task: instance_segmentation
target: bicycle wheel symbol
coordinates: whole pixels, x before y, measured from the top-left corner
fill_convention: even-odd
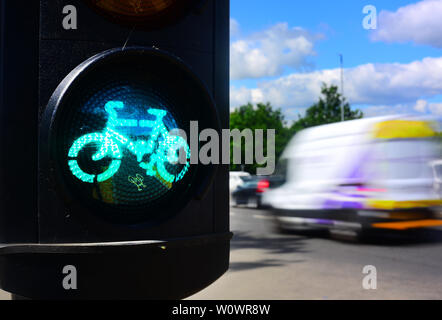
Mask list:
[[[92,133],[82,137],[75,142],[71,148],[68,155],[70,159],[68,163],[70,169],[74,176],[86,183],[103,182],[109,179],[117,173],[121,165],[122,160],[122,155],[118,146],[115,142],[108,138],[104,135],[99,133]],[[108,150],[111,149],[114,158],[106,171],[98,175],[89,174],[83,171],[80,167],[77,160],[80,152],[83,148],[92,143],[99,144],[106,149],[106,154],[109,154]],[[98,153],[91,157],[95,162],[103,159]]]

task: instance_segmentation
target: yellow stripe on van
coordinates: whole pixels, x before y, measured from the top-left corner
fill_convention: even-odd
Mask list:
[[[391,121],[386,121],[376,124],[375,134],[375,138],[382,139],[393,139],[416,138],[421,138],[432,137],[436,136],[436,132],[431,126],[430,122],[426,121],[397,120],[389,120]]]
[[[367,200],[367,204],[370,208],[377,209],[386,210],[403,209],[422,208],[438,206],[442,206],[442,200],[423,200],[405,201],[383,200]]]

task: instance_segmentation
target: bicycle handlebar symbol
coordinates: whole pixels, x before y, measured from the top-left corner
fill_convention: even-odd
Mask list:
[[[190,168],[190,149],[186,141],[182,137],[170,135],[163,121],[168,112],[160,109],[149,109],[148,114],[157,118],[154,121],[146,120],[119,119],[116,111],[124,109],[124,103],[120,101],[111,101],[105,104],[105,110],[109,116],[106,128],[101,132],[91,133],[83,136],[75,141],[71,147],[68,155],[69,159],[68,164],[73,175],[85,183],[103,182],[111,178],[119,171],[123,159],[122,147],[125,147],[136,157],[140,167],[145,170],[147,176],[156,177],[166,186],[171,186],[172,183],[181,180]],[[95,175],[89,174],[83,171],[78,164],[78,158],[80,151],[88,145],[93,143],[99,144],[98,150],[92,157],[92,161],[99,161],[107,157],[111,158],[112,160],[108,168],[103,173]],[[151,128],[151,133],[150,137],[147,141],[141,140],[134,142],[117,131],[117,127],[132,127]],[[187,162],[179,173],[170,173],[166,168],[166,163],[172,164],[177,164],[179,160],[178,150],[184,149]],[[150,156],[149,162],[142,162],[146,155]]]

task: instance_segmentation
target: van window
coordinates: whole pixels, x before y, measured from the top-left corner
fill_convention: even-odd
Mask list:
[[[281,158],[278,162],[275,169],[274,176],[276,177],[275,181],[272,185],[272,187],[276,187],[285,183],[286,183],[287,179],[288,169],[288,161],[290,161],[286,158]]]
[[[442,164],[438,164],[434,166],[435,176],[438,180],[442,180]]]
[[[374,146],[374,156],[373,160],[374,170],[377,179],[385,179],[390,180],[431,178],[433,174],[431,169],[430,162],[438,158],[438,148],[435,140],[431,139],[401,139],[399,140],[378,140]]]

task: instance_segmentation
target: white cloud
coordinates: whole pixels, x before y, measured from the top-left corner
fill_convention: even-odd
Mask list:
[[[374,105],[362,108],[365,117],[372,117],[388,115],[399,114],[427,114],[432,115],[438,117],[442,116],[442,103],[437,103],[429,102],[423,99],[418,99],[417,101],[409,103],[390,105]]]
[[[428,106],[428,102],[426,100],[420,99],[415,103],[414,110],[422,113],[427,111]]]
[[[399,114],[410,114],[417,113],[413,111],[413,104],[397,104],[395,105],[377,105],[369,106],[364,108],[360,108],[364,113],[364,117],[366,118],[370,117],[374,117],[390,115]]]
[[[366,64],[345,70],[345,95],[351,104],[372,105],[394,105],[408,103],[415,103],[418,99],[442,94],[442,57],[438,58],[426,58],[406,64],[393,63],[389,64]],[[253,103],[270,101],[273,105],[284,109],[297,108],[305,108],[316,102],[319,96],[322,83],[340,85],[340,69],[327,69],[308,73],[296,73],[273,80],[260,83],[257,88],[231,87],[231,106],[236,107],[249,101]]]
[[[309,65],[307,58],[315,55],[314,46],[314,42],[322,37],[319,35],[314,35],[301,28],[289,28],[288,23],[279,23],[266,30],[232,42],[230,47],[231,55],[231,78],[235,80],[251,78],[256,78],[276,76],[281,75],[286,67],[301,69]],[[240,27],[235,20],[231,21],[231,32],[238,31]]]
[[[429,105],[429,109],[432,115],[442,116],[442,103],[430,103]]]
[[[434,103],[421,99],[419,99],[416,103],[413,109],[418,112],[419,112],[423,113],[428,112],[434,115],[441,116],[442,116],[442,103]]]
[[[232,37],[236,37],[239,33],[240,27],[239,29],[239,24],[236,19],[230,18],[230,34]]]
[[[378,29],[372,33],[372,39],[376,41],[382,41],[390,43],[395,42],[413,42],[417,44],[430,45],[438,48],[442,48],[442,0],[425,0],[402,7],[395,12],[385,11],[380,11],[378,22]]]

